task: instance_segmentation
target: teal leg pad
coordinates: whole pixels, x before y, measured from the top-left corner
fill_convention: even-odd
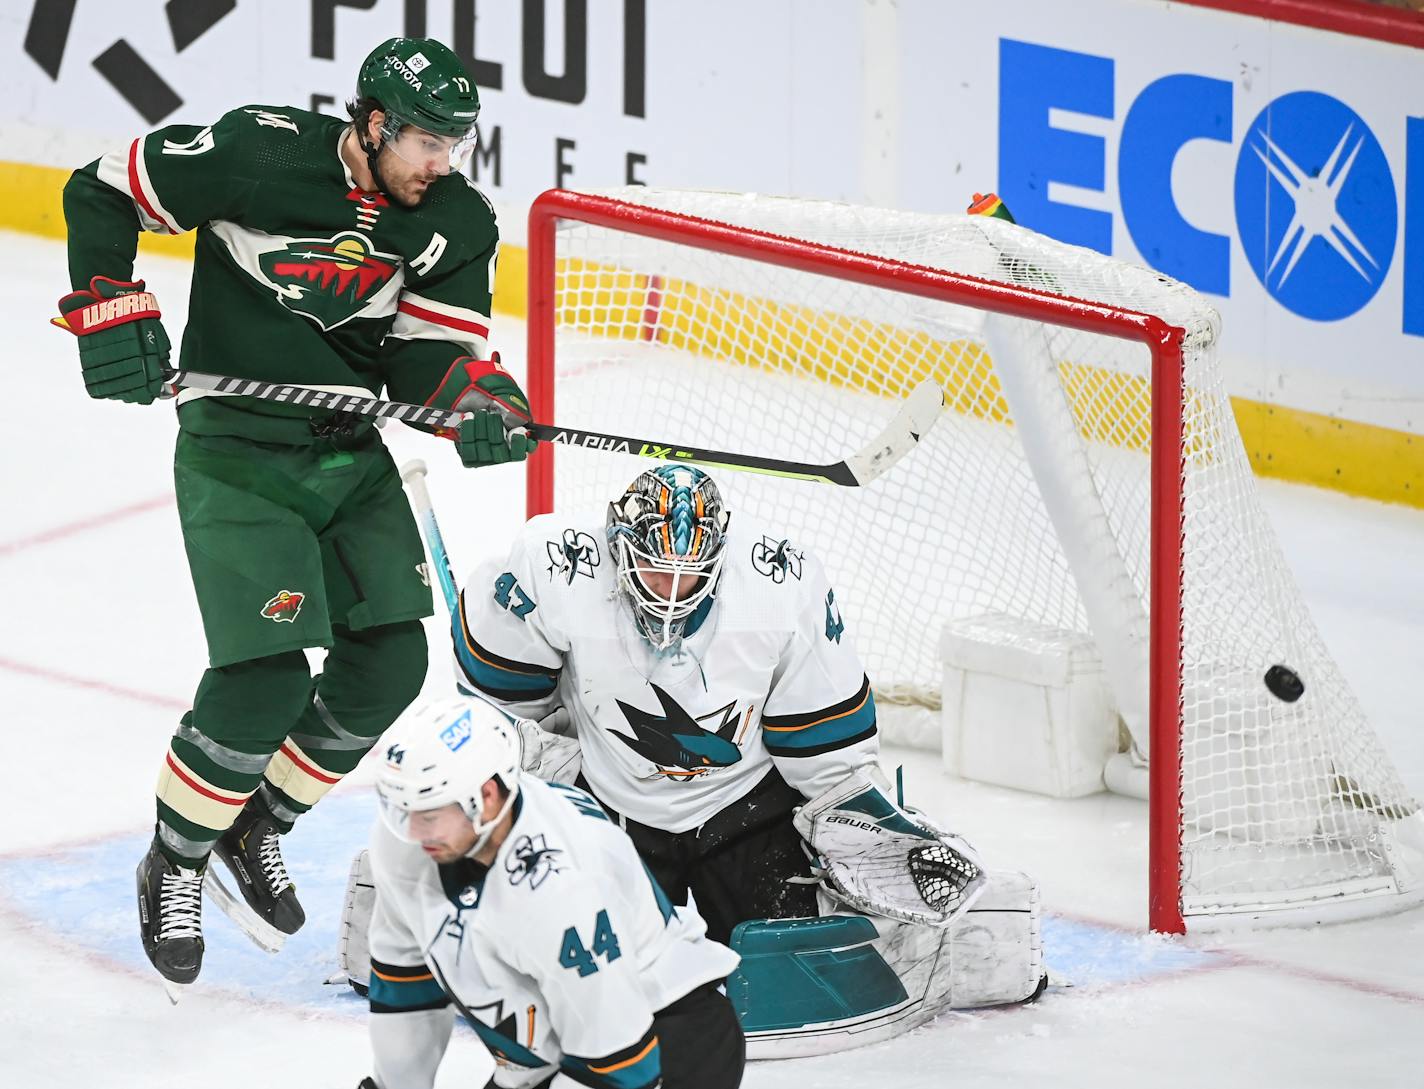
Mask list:
[[[905,1002],[908,996],[903,984],[872,944],[879,932],[868,918],[854,916],[831,916],[816,918],[744,921],[732,931],[731,946],[742,958],[740,966],[727,980],[728,994],[746,1033],[794,1028],[867,1015]]]

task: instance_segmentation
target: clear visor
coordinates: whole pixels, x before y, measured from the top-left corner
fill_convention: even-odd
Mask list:
[[[670,644],[673,638],[673,625],[689,617],[715,589],[725,551],[720,549],[714,558],[706,561],[674,560],[657,557],[635,546],[626,537],[621,539],[623,554],[620,574],[626,587],[643,613],[655,622],[662,647]]]
[[[413,125],[405,124],[394,135],[387,137],[385,145],[399,158],[408,164],[436,175],[444,175],[461,171],[477,144],[477,129],[473,124],[463,136],[446,136],[433,134]]]
[[[462,807],[456,802],[434,808],[412,811],[394,803],[380,793],[380,810],[383,821],[398,838],[409,843],[454,846],[467,839],[474,825]]]

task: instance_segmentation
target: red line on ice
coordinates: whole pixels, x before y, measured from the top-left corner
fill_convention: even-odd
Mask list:
[[[1404,990],[1358,978],[1338,974],[1244,953],[1225,947],[1193,943],[1189,948],[1221,958],[1215,966],[1207,965],[1182,972],[1166,972],[1130,982],[1126,986],[1150,985],[1179,978],[1184,974],[1227,968],[1253,968],[1264,971],[1271,971],[1314,982],[1338,985],[1358,992],[1424,1006],[1424,993]],[[1146,934],[1142,929],[1076,913],[1054,910],[1046,914],[1078,923],[1129,934]]]
[[[0,559],[23,551],[118,522],[140,514],[145,514],[173,504],[174,498],[171,493],[144,500],[75,522],[59,526],[16,540],[0,543]]]
[[[104,681],[63,673],[40,666],[36,666],[0,656],[0,669],[21,675],[60,684],[66,687],[86,689],[167,709],[183,711],[188,709],[189,701],[128,688]]]

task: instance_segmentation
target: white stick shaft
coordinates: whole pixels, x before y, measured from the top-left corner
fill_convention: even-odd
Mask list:
[[[400,472],[415,511],[419,528],[425,543],[450,616],[454,618],[458,613],[458,590],[425,481],[427,468],[423,460],[413,459],[402,466]]]

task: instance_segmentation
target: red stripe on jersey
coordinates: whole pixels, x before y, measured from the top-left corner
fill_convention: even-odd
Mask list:
[[[310,777],[329,784],[336,784],[342,779],[340,775],[332,776],[323,772],[323,770],[303,760],[294,748],[289,743],[284,743],[280,750],[293,764]]]
[[[398,306],[399,312],[436,324],[474,334],[487,339],[489,330],[486,325],[437,313],[418,306],[403,299]]]
[[[141,139],[135,139],[131,145],[128,160],[128,177],[131,193],[151,219],[162,224],[169,233],[176,234],[180,232],[156,211],[143,190],[138,169]]]
[[[206,787],[184,772],[173,759],[171,752],[167,757],[166,762],[171,771],[191,789],[208,798],[222,803],[240,807],[246,804],[247,795],[231,798],[217,793]]]

